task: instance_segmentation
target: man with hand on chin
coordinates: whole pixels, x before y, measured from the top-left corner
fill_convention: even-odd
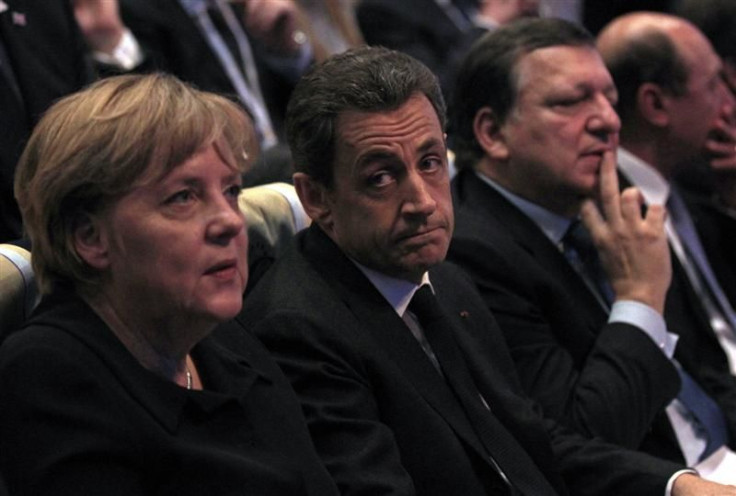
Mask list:
[[[678,360],[682,346],[663,317],[672,273],[661,205],[652,205],[643,213],[641,192],[628,188],[619,197],[614,156],[621,121],[614,110],[618,93],[589,32],[558,19],[524,21],[490,34],[475,45],[462,65],[458,80],[453,121],[459,172],[452,185],[456,206],[456,228],[448,257],[468,271],[503,330],[525,391],[542,405],[545,414],[584,434],[687,465],[695,465],[688,454],[696,448],[702,460],[731,443],[730,424],[700,368],[687,366]],[[601,204],[602,217],[592,202],[596,197]]]

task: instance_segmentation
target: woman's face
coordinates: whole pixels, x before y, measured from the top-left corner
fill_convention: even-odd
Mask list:
[[[190,322],[227,320],[240,312],[242,296],[247,280],[247,236],[244,225],[244,218],[237,205],[241,182],[240,172],[224,162],[214,145],[208,145],[161,179],[136,187],[108,210],[100,220],[101,244],[106,248],[104,290],[111,304],[122,306],[123,310],[135,309],[137,319],[143,318],[152,323],[165,322],[173,316]]]

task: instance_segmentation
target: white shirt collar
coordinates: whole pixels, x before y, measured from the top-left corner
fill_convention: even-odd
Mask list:
[[[428,284],[434,293],[427,271],[423,274],[421,284],[418,285],[408,281],[391,277],[375,270],[369,268],[359,263],[351,258],[354,263],[388,302],[400,317],[402,318],[414,294],[422,285]]]
[[[618,168],[630,182],[640,190],[647,204],[656,204],[665,205],[669,196],[670,190],[670,185],[666,179],[652,166],[621,147],[619,147],[617,152],[618,162]]]
[[[573,219],[561,216],[546,209],[517,195],[506,189],[493,180],[481,173],[476,171],[476,175],[484,182],[496,190],[509,201],[537,224],[544,233],[555,245],[559,245],[563,237],[567,231]]]

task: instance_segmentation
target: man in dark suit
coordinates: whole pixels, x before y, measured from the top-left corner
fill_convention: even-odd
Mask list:
[[[675,479],[672,494],[698,494],[704,484],[720,495],[735,491],[706,482],[691,474],[678,474],[679,465],[578,436],[541,417],[523,394],[496,323],[467,277],[443,262],[454,226],[444,132],[444,105],[437,82],[427,68],[409,56],[380,48],[361,48],[332,58],[306,75],[295,90],[287,114],[287,129],[298,170],[293,179],[302,204],[313,222],[261,280],[248,297],[237,321],[254,331],[274,355],[298,393],[316,448],[344,494],[458,495],[523,494],[663,494],[670,478]]]
[[[647,204],[665,204],[669,213],[668,235],[675,257],[685,274],[683,280],[692,291],[690,304],[701,318],[694,327],[693,341],[702,352],[700,359],[722,364],[726,372],[729,366],[716,346],[719,342],[729,359],[731,373],[736,373],[736,277],[733,253],[724,252],[718,242],[728,245],[734,225],[718,227],[718,212],[702,202],[692,202],[673,179],[683,172],[698,168],[698,163],[705,160],[717,172],[717,190],[724,204],[736,203],[736,126],[734,119],[736,103],[724,80],[723,64],[704,35],[691,22],[665,14],[639,13],[622,17],[612,22],[602,31],[598,42],[601,53],[620,91],[621,99],[618,108],[622,119],[621,146],[619,153],[619,169],[626,179],[641,189]]]
[[[520,23],[487,36],[469,54],[458,77],[455,119],[459,175],[454,181],[457,225],[449,256],[469,272],[503,330],[526,391],[543,405],[545,413],[589,436],[600,436],[613,443],[693,465],[731,442],[733,389],[717,389],[689,351],[687,335],[678,339],[671,334],[682,322],[665,320],[680,286],[668,290],[672,270],[664,227],[664,207],[654,204],[642,215],[640,192],[628,188],[618,201],[614,154],[620,123],[614,108],[618,93],[589,33],[562,21],[548,19]],[[577,218],[581,215],[599,251],[585,237]],[[699,417],[701,405],[708,405],[707,418]],[[593,201],[599,196],[605,221]]]
[[[438,76],[445,95],[450,95],[458,63],[474,41],[486,31],[521,17],[538,14],[539,0],[486,0],[481,2],[476,0],[363,0],[356,6],[356,15],[362,33],[369,44],[383,46],[409,54],[424,63]]]
[[[132,71],[137,72],[162,71],[169,72],[201,89],[231,96],[247,110],[252,118],[261,150],[259,159],[243,178],[247,185],[291,179],[291,162],[287,147],[283,142],[283,117],[290,92],[299,77],[312,61],[311,45],[304,32],[299,29],[297,6],[290,0],[251,0],[236,2],[215,0],[74,0],[75,12],[87,39],[96,40],[108,50],[97,50],[95,54],[99,69],[103,75]]]
[[[43,111],[57,99],[80,88],[94,77],[87,59],[85,42],[76,26],[69,2],[27,2],[16,0],[3,0],[0,4],[0,242],[20,238],[22,233],[20,213],[13,195],[13,182],[15,166],[31,131]]]

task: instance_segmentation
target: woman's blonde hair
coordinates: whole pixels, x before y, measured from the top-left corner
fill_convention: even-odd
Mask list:
[[[18,164],[15,181],[15,194],[22,212],[25,230],[32,242],[32,264],[42,293],[49,293],[56,283],[71,283],[76,287],[94,285],[99,275],[77,255],[74,245],[74,231],[81,221],[109,206],[143,181],[159,179],[209,144],[216,144],[221,154],[232,167],[244,173],[248,160],[248,153],[255,144],[251,121],[238,105],[223,97],[194,89],[169,74],[119,76],[102,80],[82,91],[64,98],[50,108],[36,127]]]

